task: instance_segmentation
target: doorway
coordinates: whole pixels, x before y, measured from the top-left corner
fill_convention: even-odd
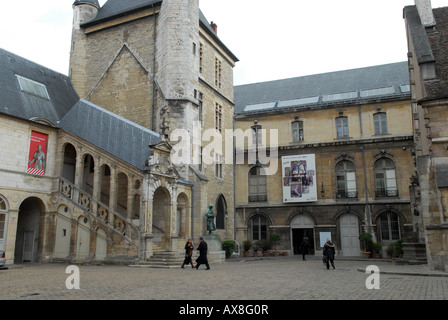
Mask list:
[[[22,202],[19,208],[19,214],[15,246],[14,263],[33,262],[37,261],[39,238],[39,231],[41,215],[44,207],[41,201],[36,198],[28,198]]]
[[[314,255],[315,251],[314,244],[314,229],[312,228],[295,228],[297,229],[292,229],[292,233],[293,251],[294,254],[301,254],[302,252],[302,243],[305,238],[308,242],[309,248],[308,254],[310,254]]]

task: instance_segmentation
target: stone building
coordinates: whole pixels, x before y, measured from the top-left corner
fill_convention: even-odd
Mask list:
[[[409,70],[412,98],[415,147],[414,152],[414,160],[416,168],[416,178],[413,185],[416,196],[415,210],[423,217],[423,231],[421,234],[426,247],[429,268],[448,271],[448,174],[448,157],[447,153],[448,139],[448,72],[448,61],[446,53],[448,49],[448,7],[432,9],[430,0],[417,0],[415,6],[408,6],[404,8],[404,16],[406,27],[408,44]]]
[[[216,233],[222,238],[233,238],[233,166],[222,161],[226,155],[217,148],[204,156],[211,157],[213,161],[203,161],[202,151],[208,144],[202,141],[203,132],[208,129],[215,129],[219,132],[233,128],[233,68],[238,59],[222,42],[217,35],[217,25],[209,23],[200,10],[198,0],[183,1],[167,0],[140,0],[129,3],[118,0],[109,0],[100,8],[97,1],[78,1],[74,3],[73,37],[70,64],[70,77],[80,97],[104,107],[116,114],[158,133],[174,147],[181,140],[184,153],[176,168],[181,178],[193,184],[192,223],[192,236],[196,240],[204,233],[205,212],[209,204],[214,204],[216,219]]]
[[[330,237],[334,243],[340,256],[359,256],[362,250],[358,236],[364,232],[373,233],[375,241],[382,243],[384,251],[389,243],[406,237],[414,231],[417,217],[412,214],[410,203],[409,181],[414,172],[411,153],[413,145],[412,113],[407,62],[391,64],[245,85],[235,87],[235,129],[251,130],[252,135],[247,133],[244,147],[236,147],[236,152],[244,154],[244,163],[236,165],[236,238],[241,243],[245,240],[269,239],[271,234],[277,234],[282,237],[276,249],[290,253],[299,254],[303,238],[308,238],[313,252],[321,250],[324,242]],[[278,144],[277,153],[271,148]]]
[[[4,50],[0,50],[1,90],[0,130],[7,149],[0,157],[0,232],[0,249],[5,249],[8,263],[28,261],[82,261],[147,262],[163,252],[182,252],[187,238],[192,238],[197,243],[199,237],[207,232],[204,213],[209,204],[215,205],[217,235],[223,240],[233,238],[233,166],[222,163],[202,163],[202,131],[210,127],[219,132],[233,127],[233,67],[237,59],[218,38],[216,24],[209,24],[199,9],[198,1],[137,1],[129,2],[110,0],[100,7],[97,0],[83,1],[76,0],[73,5],[74,15],[69,77],[65,76],[33,63]],[[179,163],[172,160],[179,150],[184,153]],[[187,142],[187,149],[181,149],[179,140]],[[221,250],[210,258],[221,259]],[[215,158],[225,157],[225,154],[211,154]]]

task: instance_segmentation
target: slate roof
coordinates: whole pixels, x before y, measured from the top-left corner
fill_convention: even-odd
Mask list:
[[[159,139],[159,135],[154,132],[93,104],[81,98],[74,106],[61,120],[59,124],[60,128],[79,137],[110,154],[142,170],[145,168],[145,162],[149,156],[150,151],[149,146],[158,143]]]
[[[410,97],[409,77],[407,61],[390,64],[340,71],[272,81],[236,86],[234,92],[235,114],[248,114],[289,111],[299,108],[319,107],[375,100]]]
[[[73,87],[69,77],[54,71],[0,48],[0,88],[1,92],[0,97],[0,113],[21,118],[27,120],[38,118],[43,118],[49,120],[52,124],[56,125],[58,120],[62,118],[79,99],[77,94]],[[16,75],[18,75],[45,85],[50,99],[48,100],[22,91]]]
[[[0,48],[0,113],[27,120],[40,119],[49,120],[56,128],[60,128],[84,140],[139,169],[143,170],[150,151],[149,146],[158,143],[160,135],[119,116],[78,97],[68,77],[32,62]],[[50,100],[45,99],[22,91],[16,75],[24,77],[42,84],[46,87]]]
[[[429,100],[447,98],[448,96],[448,55],[446,54],[448,51],[448,7],[434,8],[433,12],[436,24],[433,28],[426,29],[421,23],[416,6],[407,6],[404,10],[404,15],[407,20],[410,33],[414,45],[416,57],[419,64],[428,63],[435,63],[436,79],[432,79],[424,82],[426,91],[426,95],[425,99]]]
[[[100,9],[97,15],[91,20],[86,22],[81,26],[86,27],[97,24],[116,18],[120,16],[125,15],[147,8],[151,8],[162,4],[163,0],[108,0]],[[212,28],[204,15],[200,9],[199,16],[199,21],[205,29],[223,48],[235,61],[239,61],[237,57],[229,50],[219,38]]]

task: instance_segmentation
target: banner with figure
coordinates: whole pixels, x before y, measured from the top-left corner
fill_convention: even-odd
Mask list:
[[[315,162],[315,154],[308,154],[304,155],[282,156],[282,180],[283,194],[283,202],[308,202],[317,201],[316,173]]]
[[[28,160],[28,166],[27,173],[35,175],[39,175],[41,176],[45,175],[46,162],[47,146],[47,135],[39,132],[32,131],[31,134],[30,146]]]

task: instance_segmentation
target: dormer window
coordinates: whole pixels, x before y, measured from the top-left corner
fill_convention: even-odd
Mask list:
[[[50,100],[50,98],[47,89],[45,85],[18,75],[16,75],[17,78],[22,92],[24,92],[38,97],[46,100]]]

